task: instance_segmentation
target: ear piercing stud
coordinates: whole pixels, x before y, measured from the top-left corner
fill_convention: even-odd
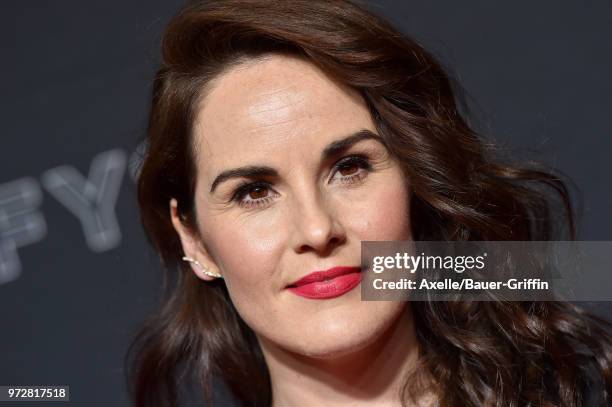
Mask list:
[[[202,272],[208,276],[216,278],[223,278],[220,274],[210,271],[207,267],[202,265],[196,260],[190,257],[185,256],[181,258],[183,259],[182,260],[190,262],[194,264],[199,268],[200,268]]]

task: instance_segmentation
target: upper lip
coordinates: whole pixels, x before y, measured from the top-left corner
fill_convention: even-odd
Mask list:
[[[306,284],[328,280],[344,274],[359,272],[361,271],[360,267],[346,266],[338,266],[325,270],[315,271],[299,279],[288,285],[290,287],[300,286]]]

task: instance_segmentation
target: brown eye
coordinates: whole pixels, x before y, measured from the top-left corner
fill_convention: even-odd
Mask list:
[[[354,155],[348,156],[335,165],[333,178],[343,183],[352,183],[365,177],[367,173],[372,171],[372,167],[367,157],[362,155]]]
[[[258,206],[271,199],[273,190],[269,184],[264,182],[254,182],[252,183],[248,182],[241,185],[237,188],[232,196],[231,201],[237,202],[240,206],[251,207]]]
[[[255,199],[264,198],[268,196],[268,190],[266,187],[260,186],[255,186],[249,191],[248,196],[253,199]]]
[[[348,164],[344,164],[339,168],[339,172],[344,176],[347,176],[353,174],[358,171],[360,167],[358,165],[351,163],[346,163]]]

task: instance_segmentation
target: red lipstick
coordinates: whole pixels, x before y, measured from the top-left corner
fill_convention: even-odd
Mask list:
[[[287,289],[300,296],[313,299],[324,299],[338,297],[350,291],[360,283],[362,275],[360,267],[347,267],[341,266],[322,271],[315,271],[287,286]]]

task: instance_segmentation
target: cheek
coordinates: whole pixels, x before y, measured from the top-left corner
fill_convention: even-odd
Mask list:
[[[271,262],[279,253],[281,239],[277,231],[265,217],[252,216],[248,217],[220,216],[212,216],[203,220],[202,224],[206,224],[211,232],[207,237],[207,245],[216,263],[222,270],[230,273],[240,278],[251,279],[258,277],[254,270],[267,270],[271,273],[273,271]]]
[[[344,222],[356,236],[360,240],[409,240],[411,236],[411,228],[409,214],[409,198],[408,187],[401,174],[395,172],[389,176],[385,177],[383,182],[375,182],[371,188],[366,188],[358,200],[353,201],[341,212],[347,215]]]
[[[268,298],[271,290],[270,283],[278,266],[282,240],[278,234],[271,231],[269,225],[256,222],[247,223],[234,219],[220,218],[214,221],[208,220],[210,230],[215,230],[214,235],[208,237],[208,246],[211,254],[224,276],[227,287],[233,303],[240,310],[242,304],[249,304],[261,302],[263,298]]]

